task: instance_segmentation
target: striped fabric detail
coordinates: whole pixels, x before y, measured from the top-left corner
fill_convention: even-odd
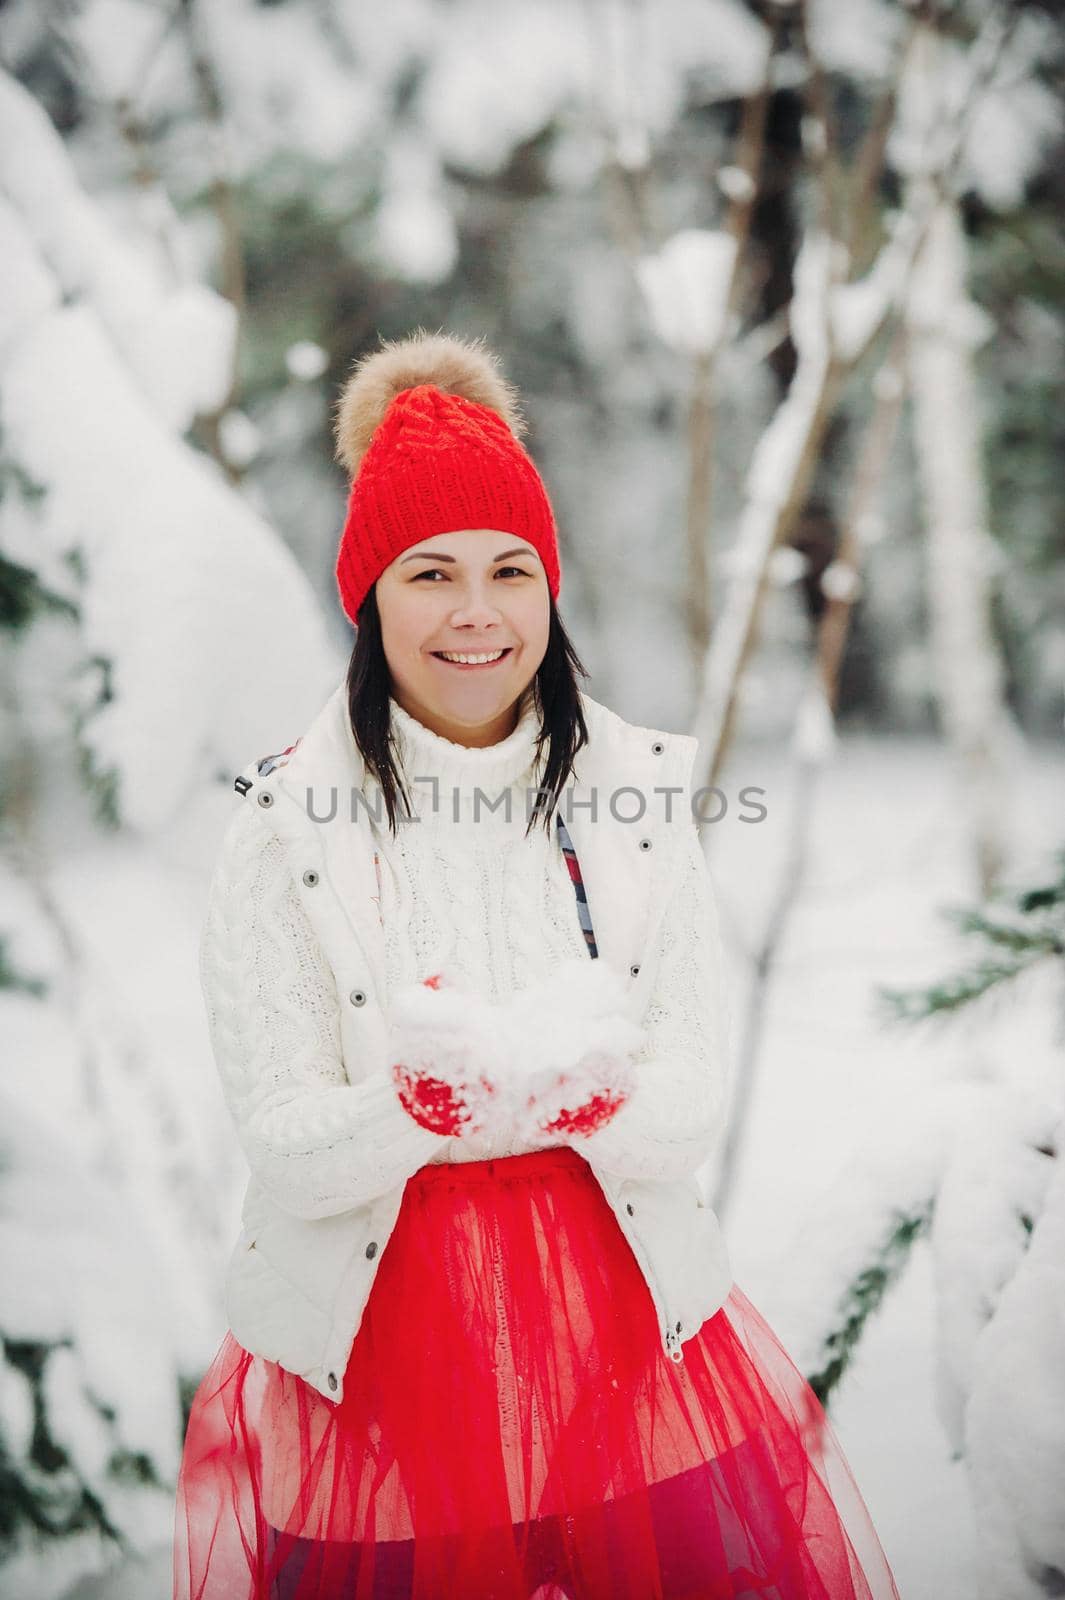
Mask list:
[[[569,834],[564,824],[560,813],[556,812],[559,840],[574,888],[576,897],[580,922],[592,959],[599,957],[586,893],[576,852]]]
[[[260,776],[267,776],[277,768],[285,765],[293,752],[297,749],[302,740],[298,739],[294,743],[280,752],[261,758],[257,763],[257,770]]]

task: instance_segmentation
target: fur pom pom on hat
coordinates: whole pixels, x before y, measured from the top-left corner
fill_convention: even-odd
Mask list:
[[[393,560],[405,550],[435,534],[470,528],[505,530],[527,540],[541,557],[552,596],[558,598],[561,576],[554,515],[543,482],[519,439],[525,428],[515,390],[482,340],[464,341],[452,335],[419,331],[404,340],[387,342],[358,361],[342,389],[335,411],[336,456],[352,479],[335,573],[344,610],[353,624],[367,592]]]

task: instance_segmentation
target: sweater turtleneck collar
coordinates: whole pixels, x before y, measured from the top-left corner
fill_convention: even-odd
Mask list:
[[[391,726],[397,748],[397,757],[411,792],[413,804],[423,816],[431,802],[433,785],[425,780],[436,778],[439,788],[439,811],[445,815],[451,814],[453,789],[470,798],[476,788],[489,798],[512,786],[534,788],[540,770],[536,758],[536,740],[541,727],[532,683],[523,691],[517,724],[509,735],[489,746],[473,747],[454,742],[432,731],[405,710],[393,697],[389,698]]]

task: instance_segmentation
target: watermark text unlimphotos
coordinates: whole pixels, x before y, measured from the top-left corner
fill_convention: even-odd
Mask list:
[[[637,823],[652,815],[672,824],[683,815],[685,789],[681,786],[655,786],[649,791],[637,785],[624,785],[609,791],[591,786],[576,793],[571,787],[564,787],[557,806],[565,825],[579,812],[593,825],[607,817],[621,823]],[[500,816],[509,824],[519,806],[524,806],[524,821],[530,821],[541,795],[548,796],[550,792],[534,787],[511,786],[498,792],[494,799],[479,787],[450,789],[450,801],[437,776],[414,777],[411,783],[430,785],[429,803],[408,816],[401,807],[396,808],[398,823],[422,822],[422,809],[458,822],[480,822],[486,817]],[[748,785],[739,790],[733,809],[725,792],[718,786],[703,786],[691,792],[687,802],[692,819],[699,825],[722,821],[735,808],[735,819],[749,824],[766,820],[765,788]],[[308,817],[316,823],[331,824],[341,819],[339,788],[307,785],[305,805]],[[354,785],[349,792],[347,820],[355,824],[364,818],[380,825],[387,817],[382,790],[374,785],[370,796]]]

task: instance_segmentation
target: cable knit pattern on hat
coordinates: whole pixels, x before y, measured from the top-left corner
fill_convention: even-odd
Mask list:
[[[544,483],[518,436],[523,427],[514,391],[498,370],[497,358],[485,349],[448,335],[417,335],[366,356],[346,384],[339,403],[338,452],[353,475],[335,571],[341,602],[351,622],[356,622],[362,602],[383,571],[405,550],[431,535],[466,529],[496,529],[525,538],[539,553],[551,595],[559,598],[561,569],[554,513]]]

